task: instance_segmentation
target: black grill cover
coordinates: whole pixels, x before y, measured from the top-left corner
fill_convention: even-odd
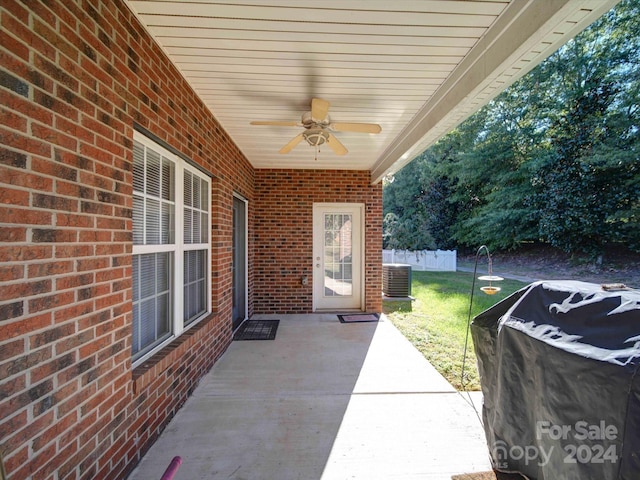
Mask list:
[[[640,291],[606,291],[599,285],[573,281],[545,281],[531,284],[475,317],[471,327],[484,397],[483,420],[491,459],[496,470],[518,472],[536,480],[640,480]]]

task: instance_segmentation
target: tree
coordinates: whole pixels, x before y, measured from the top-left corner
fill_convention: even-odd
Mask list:
[[[395,175],[394,181],[385,185],[383,203],[384,218],[383,227],[384,234],[383,241],[384,248],[410,250],[421,250],[434,248],[435,244],[427,226],[426,213],[419,199],[422,191],[420,180],[421,161],[415,160]]]
[[[638,53],[628,35],[633,31],[638,39],[638,6],[628,2],[624,2],[560,50],[544,67],[549,75],[549,91],[557,103],[553,110],[552,123],[548,132],[552,148],[549,154],[539,159],[535,181],[540,214],[539,227],[543,238],[568,252],[584,253],[594,257],[600,255],[606,243],[626,240],[625,231],[629,234],[629,223],[638,223],[633,214],[637,199],[637,157],[624,152],[638,151],[637,94],[635,98],[635,108],[629,108],[629,88],[637,83]],[[626,214],[619,215],[625,207],[629,207]]]
[[[394,212],[387,224],[406,239],[399,243],[429,243],[429,237],[439,247],[488,245],[493,249],[517,248],[522,242],[546,241],[569,252],[597,256],[608,242],[622,242],[640,251],[640,117],[640,5],[639,1],[624,0],[602,18],[517,82],[396,175],[396,182],[385,187],[385,213]],[[386,242],[392,242],[394,235],[389,229]]]

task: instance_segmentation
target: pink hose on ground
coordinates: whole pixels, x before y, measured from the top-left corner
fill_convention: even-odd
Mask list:
[[[182,458],[179,456],[175,456],[172,460],[168,467],[161,478],[161,480],[172,480],[175,474],[179,468],[182,463]]]

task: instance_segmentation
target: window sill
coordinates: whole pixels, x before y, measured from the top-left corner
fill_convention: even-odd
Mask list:
[[[217,313],[213,312],[198,322],[149,358],[141,364],[135,367],[132,372],[133,388],[133,394],[136,395],[143,391],[151,382],[167,369],[173,366],[178,359],[188,352],[201,333],[216,317]]]

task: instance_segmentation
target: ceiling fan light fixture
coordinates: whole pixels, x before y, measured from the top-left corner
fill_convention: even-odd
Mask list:
[[[303,137],[307,142],[311,146],[318,147],[326,143],[329,137],[329,133],[321,129],[310,129],[302,133]]]

